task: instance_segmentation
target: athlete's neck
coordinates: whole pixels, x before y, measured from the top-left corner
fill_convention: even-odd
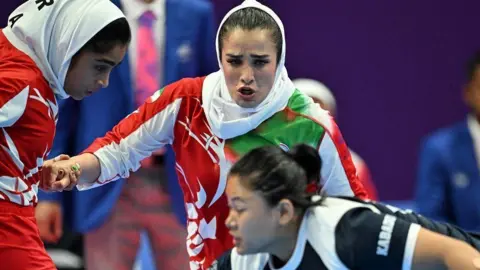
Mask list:
[[[296,222],[290,226],[286,228],[282,236],[278,237],[276,242],[272,245],[272,249],[269,253],[275,257],[279,260],[284,264],[288,262],[292,255],[295,249],[299,231],[301,219],[300,218],[300,222]],[[275,265],[276,268],[282,266],[278,265]]]
[[[478,114],[474,114],[476,119],[479,124],[480,124],[480,113]]]

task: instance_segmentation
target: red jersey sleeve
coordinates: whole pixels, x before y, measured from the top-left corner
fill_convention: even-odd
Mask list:
[[[197,79],[184,79],[163,88],[154,94],[140,107],[125,118],[103,137],[95,140],[83,153],[93,153],[99,160],[101,165],[101,174],[98,180],[93,185],[87,186],[83,185],[77,186],[80,190],[84,190],[98,186],[119,178],[127,178],[132,171],[136,171],[140,166],[140,162],[151,155],[155,151],[168,144],[172,144],[174,137],[174,127],[178,113],[181,107],[183,99],[187,98],[190,92],[188,88],[195,87],[201,87],[201,83],[197,83]]]

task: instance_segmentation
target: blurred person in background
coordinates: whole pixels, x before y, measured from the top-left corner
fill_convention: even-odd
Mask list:
[[[337,114],[336,100],[331,90],[322,83],[318,81],[312,79],[304,78],[300,78],[293,80],[293,82],[296,88],[312,98],[315,103],[319,104],[321,108],[330,112],[330,114],[336,119]],[[367,191],[371,200],[378,200],[378,193],[374,183],[371,177],[370,171],[367,165],[363,159],[356,153],[350,149],[350,153],[352,157],[353,162],[356,168],[358,177]]]
[[[53,157],[61,153],[76,154],[90,145],[96,137],[101,137],[161,87],[181,78],[206,75],[217,68],[215,53],[215,28],[213,7],[207,0],[118,0],[113,2],[121,8],[130,24],[132,35],[132,42],[124,60],[110,76],[110,85],[99,93],[80,102],[69,100],[60,104],[60,115],[58,129],[50,156]],[[46,242],[57,242],[62,235],[64,221],[66,230],[84,234],[84,251],[86,268],[94,270],[115,269],[132,269],[140,244],[141,234],[145,232],[151,244],[158,269],[188,269],[188,255],[185,251],[185,219],[183,195],[175,176],[173,152],[169,148],[161,150],[142,162],[142,168],[125,180],[116,181],[102,187],[82,192],[76,190],[69,192],[41,193],[36,213],[41,235]],[[62,215],[62,206],[65,210]]]
[[[417,211],[425,216],[457,225],[468,230],[480,231],[480,134],[480,51],[477,51],[467,63],[467,81],[463,88],[463,94],[464,100],[470,111],[465,119],[453,125],[440,129],[425,137],[421,147],[418,168],[415,204]]]

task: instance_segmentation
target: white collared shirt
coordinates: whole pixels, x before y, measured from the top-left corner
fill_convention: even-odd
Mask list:
[[[157,48],[160,74],[158,74],[160,83],[162,86],[163,65],[165,41],[165,29],[166,9],[165,0],[156,0],[149,4],[146,3],[142,0],[121,0],[122,9],[130,25],[132,36],[131,45],[130,43],[129,51],[130,71],[132,75],[132,82],[135,87],[135,80],[137,48],[137,35],[139,24],[139,19],[142,14],[147,11],[152,11],[156,18],[156,21],[153,27],[155,43]]]
[[[469,131],[472,137],[474,145],[475,155],[477,162],[478,168],[480,168],[480,125],[475,116],[471,115],[469,115],[467,119],[467,123]]]

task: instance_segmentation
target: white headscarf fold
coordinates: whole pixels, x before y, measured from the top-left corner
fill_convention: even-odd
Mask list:
[[[98,32],[114,20],[124,17],[122,11],[109,0],[53,0],[49,6],[40,1],[27,1],[16,9],[9,17],[9,24],[3,31],[8,40],[17,48],[28,55],[35,62],[54,91],[55,95],[60,98],[69,98],[64,89],[65,79],[72,57]],[[10,20],[19,14],[23,14],[12,26]]]
[[[269,8],[261,4],[254,0],[246,0],[240,5],[229,11],[222,21],[217,32],[216,43],[217,58],[219,63],[220,70],[207,76],[203,84],[202,95],[202,101],[207,120],[214,134],[218,137],[223,139],[227,139],[242,135],[254,129],[277,112],[283,110],[286,106],[290,97],[293,93],[295,88],[289,77],[285,65],[285,55],[286,49],[285,34],[283,24],[277,15]],[[220,58],[219,43],[219,35],[221,27],[225,22],[234,12],[249,7],[253,7],[264,11],[270,15],[276,22],[281,32],[283,45],[280,59],[279,59],[276,71],[275,79],[271,90],[263,102],[254,108],[244,108],[236,104],[232,99],[228,91],[223,72]]]

